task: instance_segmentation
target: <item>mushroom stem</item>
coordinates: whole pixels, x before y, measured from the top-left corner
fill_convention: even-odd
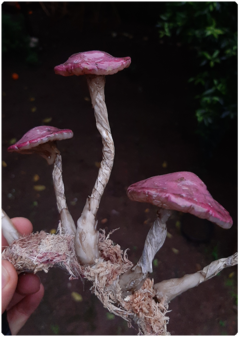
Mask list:
[[[62,158],[60,153],[56,153],[56,158],[54,162],[54,168],[52,174],[55,193],[56,196],[57,206],[60,216],[61,220],[61,224],[63,229],[63,234],[68,234],[76,236],[75,235],[76,231],[76,227],[71,215],[68,209],[64,190],[64,185],[62,177]]]
[[[152,262],[156,254],[163,245],[165,241],[167,234],[166,222],[172,213],[172,211],[163,209],[159,209],[157,213],[157,218],[154,222],[148,233],[146,238],[142,255],[137,264],[130,270],[123,274],[119,278],[119,284],[122,291],[123,297],[127,296],[130,293],[137,290],[141,287],[149,272],[151,273],[153,271],[152,266]]]
[[[159,283],[155,284],[154,288],[157,294],[156,295],[159,301],[164,300],[165,302],[169,302],[176,297],[185,291],[192,288],[197,286],[201,283],[206,281],[215,276],[222,270],[227,267],[230,267],[236,265],[238,261],[238,254],[236,253],[231,256],[227,258],[220,259],[213,262],[202,270],[197,272],[193,274],[186,275],[181,278],[177,279],[172,279],[163,281]]]
[[[14,226],[10,219],[4,211],[2,209],[2,231],[3,235],[7,241],[7,242],[10,246],[13,242],[13,241],[17,240],[20,236],[19,232],[17,230]]]
[[[96,181],[90,197],[87,198],[86,203],[80,218],[78,219],[77,226],[77,232],[75,240],[76,253],[81,263],[86,264],[93,264],[99,256],[98,247],[98,233],[96,230],[96,216],[102,195],[110,177],[114,159],[114,145],[109,124],[104,92],[105,80],[105,76],[90,75],[86,75],[88,85],[95,116],[97,129],[98,129],[101,135],[103,144],[103,157]]]
[[[152,266],[152,262],[156,254],[164,244],[167,234],[166,222],[172,213],[170,210],[162,209],[160,209],[157,214],[157,218],[153,224],[147,235],[144,246],[143,252],[141,257],[137,265],[141,266],[142,272],[145,274],[154,272],[153,271]]]

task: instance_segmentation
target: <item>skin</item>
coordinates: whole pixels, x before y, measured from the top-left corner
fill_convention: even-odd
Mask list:
[[[2,313],[7,309],[7,317],[10,329],[13,335],[17,334],[40,303],[44,294],[44,288],[37,275],[23,273],[23,274],[18,275],[12,264],[4,260],[2,262]],[[28,219],[18,217],[11,220],[20,234],[30,234],[34,228]],[[2,245],[3,247],[7,245],[6,239],[2,235]],[[4,283],[3,275],[6,275]]]

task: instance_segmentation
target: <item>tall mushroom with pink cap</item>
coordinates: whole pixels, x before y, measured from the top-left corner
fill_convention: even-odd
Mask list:
[[[102,195],[110,177],[114,159],[114,145],[109,124],[104,92],[105,80],[105,76],[114,74],[126,68],[130,65],[131,61],[130,57],[116,58],[105,52],[95,50],[73,54],[66,62],[54,68],[55,73],[64,76],[68,76],[77,75],[75,76],[85,75],[87,81],[96,120],[96,125],[101,135],[103,144],[103,157],[97,178],[91,196],[87,198],[86,203],[80,218],[77,223],[77,234],[75,238],[76,242],[77,255],[81,263],[86,264],[93,264],[99,256],[98,247],[98,232],[96,229],[97,224],[96,217]]]
[[[156,220],[149,231],[146,239],[142,255],[137,265],[141,267],[142,272],[145,276],[148,272],[152,272],[152,262],[155,255],[164,243],[167,234],[166,223],[173,210],[192,214],[200,218],[208,220],[223,228],[230,228],[233,223],[231,216],[217,201],[213,199],[206,186],[200,178],[193,173],[189,172],[177,172],[164,175],[155,176],[133,184],[128,188],[127,193],[129,198],[134,201],[147,202],[159,207]]]
[[[52,171],[53,181],[57,203],[57,207],[60,214],[62,228],[64,233],[75,235],[76,227],[69,211],[66,203],[66,199],[64,191],[64,186],[62,176],[62,158],[59,150],[56,145],[56,141],[72,138],[74,133],[68,129],[59,129],[55,127],[51,126],[39,126],[30,130],[17,142],[9,147],[8,150],[10,152],[15,152],[23,154],[31,154],[36,153],[45,158],[49,165],[54,164],[53,173]]]

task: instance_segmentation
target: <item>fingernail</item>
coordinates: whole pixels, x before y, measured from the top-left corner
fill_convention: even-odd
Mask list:
[[[2,267],[2,290],[7,284],[9,279],[9,275],[8,272],[4,267],[3,265]]]

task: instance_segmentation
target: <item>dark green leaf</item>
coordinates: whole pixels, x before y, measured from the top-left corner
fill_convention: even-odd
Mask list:
[[[221,51],[217,50],[213,53],[212,58],[216,58],[216,57],[219,53]]]
[[[210,89],[206,91],[201,95],[204,96],[205,96],[210,94],[214,92],[215,90],[214,86],[213,88]]]

